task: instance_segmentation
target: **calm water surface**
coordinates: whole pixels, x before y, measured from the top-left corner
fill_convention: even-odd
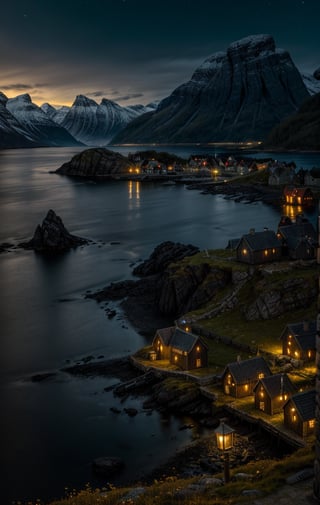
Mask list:
[[[5,505],[14,500],[48,499],[63,496],[65,487],[82,487],[88,482],[96,483],[91,472],[91,463],[94,458],[105,455],[121,456],[126,462],[126,468],[118,482],[133,479],[164,461],[178,449],[189,442],[196,433],[178,430],[184,420],[173,417],[163,419],[159,414],[146,415],[142,410],[140,400],[128,399],[126,405],[138,408],[139,414],[134,418],[110,413],[110,406],[123,407],[110,393],[103,392],[105,387],[114,383],[116,379],[85,379],[73,378],[59,371],[65,364],[89,355],[111,358],[130,354],[150,341],[153,335],[144,338],[120,316],[109,321],[98,304],[83,297],[87,290],[95,290],[114,281],[130,278],[133,265],[149,256],[156,245],[166,240],[190,243],[204,249],[225,247],[229,239],[240,236],[251,228],[262,230],[264,226],[276,229],[281,211],[259,203],[252,205],[225,200],[222,196],[202,195],[197,191],[189,191],[183,185],[171,186],[150,183],[128,182],[95,183],[76,181],[51,173],[80,149],[71,148],[59,149],[39,149],[0,151],[0,242],[16,243],[30,239],[37,224],[41,222],[50,208],[60,215],[67,229],[74,234],[93,239],[95,243],[54,258],[45,258],[30,251],[18,250],[0,255],[0,305],[1,327],[0,379],[1,411],[0,445],[1,504]],[[320,166],[320,155],[295,155],[298,167]],[[58,371],[53,380],[35,384],[27,379],[33,374],[45,371]],[[197,152],[205,152],[203,147],[186,148],[169,146],[166,150],[185,156]],[[126,155],[130,148],[115,148]],[[316,224],[315,211],[308,216]]]

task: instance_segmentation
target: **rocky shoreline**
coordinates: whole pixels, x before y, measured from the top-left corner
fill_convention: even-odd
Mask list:
[[[121,398],[124,403],[130,397],[141,398],[142,409],[147,412],[158,411],[165,415],[187,416],[191,421],[187,424],[181,424],[180,430],[189,430],[194,433],[194,440],[183,449],[177,452],[165,462],[149,472],[143,471],[138,479],[127,484],[134,485],[151,485],[155,480],[163,480],[174,477],[185,478],[196,476],[206,476],[210,478],[223,471],[223,463],[216,445],[213,431],[222,419],[236,430],[236,442],[230,454],[230,468],[234,469],[251,461],[262,460],[266,458],[278,458],[292,451],[287,445],[271,444],[268,436],[246,424],[231,417],[222,407],[214,408],[211,401],[202,395],[197,385],[186,381],[186,389],[175,386],[168,386],[165,376],[149,371],[143,373],[135,368],[129,357],[75,364],[62,368],[64,372],[85,377],[104,376],[115,376],[119,382],[105,389],[112,392],[114,396]],[[99,467],[100,476],[107,477],[112,482],[113,477],[117,476],[123,466],[116,460],[116,468],[110,468],[112,457],[103,458],[104,469]],[[135,416],[138,412],[133,409],[123,407],[124,412],[130,416]],[[121,410],[110,407],[115,414],[121,414]],[[249,480],[253,477],[248,475],[241,477]]]

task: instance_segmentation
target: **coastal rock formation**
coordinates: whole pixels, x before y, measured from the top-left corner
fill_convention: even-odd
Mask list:
[[[95,178],[107,178],[117,174],[128,173],[131,164],[126,157],[116,152],[103,148],[94,148],[85,150],[80,153],[73,156],[69,162],[64,163],[61,167],[56,170],[56,173],[71,176]]]
[[[156,247],[148,259],[144,261],[133,270],[133,275],[144,276],[152,275],[162,273],[170,263],[179,261],[187,256],[191,256],[199,252],[199,248],[190,244],[186,245],[179,243],[175,243],[171,241],[166,241]]]
[[[156,111],[144,115],[133,121],[113,139],[113,143],[135,143],[152,142],[165,143],[263,140],[272,128],[298,109],[301,104],[309,95],[301,77],[288,52],[275,47],[273,36],[261,34],[247,37],[231,44],[225,52],[218,52],[209,57],[195,71],[190,81],[176,88],[170,96],[161,101]]]
[[[288,149],[301,150],[319,150],[320,146],[320,93],[317,93],[304,102],[297,113],[289,117],[282,123],[273,129],[268,136],[265,143],[266,148]]]
[[[81,245],[88,243],[86,239],[70,234],[66,229],[60,217],[56,215],[54,211],[50,209],[47,214],[41,225],[38,225],[32,239],[26,243],[20,244],[22,248],[33,249],[38,252],[43,252],[56,253],[63,252]]]

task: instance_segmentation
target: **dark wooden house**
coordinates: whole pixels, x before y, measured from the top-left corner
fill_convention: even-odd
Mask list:
[[[273,415],[282,411],[283,406],[286,402],[296,391],[296,389],[286,374],[279,374],[271,375],[261,379],[259,379],[253,390],[255,399],[255,408],[264,412],[270,415]]]
[[[298,187],[289,185],[284,187],[283,194],[283,199],[285,204],[292,205],[302,206],[311,205],[314,203],[314,197],[313,193],[311,189],[307,187]]]
[[[277,234],[278,238],[282,241],[283,248],[282,249],[283,255],[292,259],[302,259],[307,260],[316,258],[317,245],[317,233],[314,227],[310,221],[302,215],[296,215],[296,222],[285,221],[283,216],[279,224]]]
[[[316,397],[315,390],[310,390],[293,395],[285,404],[283,408],[284,414],[284,425],[289,429],[293,431],[302,437],[305,437],[315,432],[315,419]]]
[[[176,326],[157,330],[152,346],[156,354],[157,359],[168,359],[171,363],[184,370],[188,370],[208,366],[208,349],[206,345],[200,337],[184,330]]]
[[[222,384],[224,393],[235,397],[242,397],[251,395],[258,380],[271,375],[271,371],[264,358],[260,357],[256,357],[242,361],[241,360],[228,364],[225,369],[222,375]]]
[[[249,234],[243,235],[236,248],[237,260],[243,262],[251,264],[258,264],[276,261],[280,259],[282,255],[282,245],[275,232],[270,230],[265,230],[261,232],[256,232],[252,229]]]
[[[304,321],[302,322],[288,324],[283,331],[280,337],[282,341],[282,353],[293,358],[305,361],[314,361],[316,353],[316,321]]]

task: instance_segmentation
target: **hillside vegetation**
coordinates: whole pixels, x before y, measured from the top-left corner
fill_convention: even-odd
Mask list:
[[[320,93],[318,93],[306,100],[296,114],[292,115],[272,130],[265,141],[264,148],[290,149],[295,150],[320,150]]]

